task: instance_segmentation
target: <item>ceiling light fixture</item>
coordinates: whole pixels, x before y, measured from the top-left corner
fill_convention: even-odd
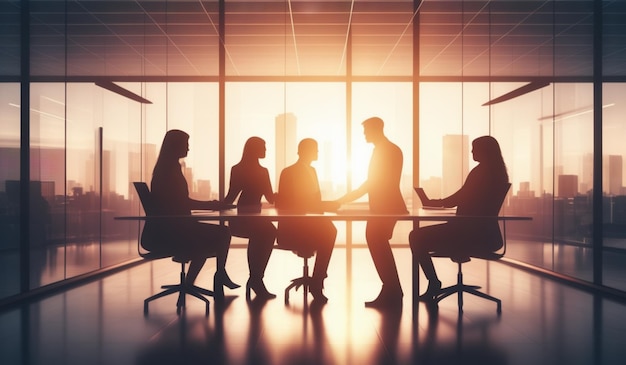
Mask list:
[[[110,81],[98,81],[94,84],[103,88],[135,101],[145,104],[152,104],[152,102],[124,88]]]
[[[485,103],[481,106],[486,106],[495,104],[503,102],[520,96],[542,88],[549,85],[551,83],[547,81],[533,81],[521,87]]]

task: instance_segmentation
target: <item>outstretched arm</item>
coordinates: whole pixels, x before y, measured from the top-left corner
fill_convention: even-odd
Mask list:
[[[340,204],[345,204],[353,201],[359,198],[367,193],[369,189],[368,186],[368,181],[366,181],[362,184],[356,189],[353,190],[347,193],[335,201]]]

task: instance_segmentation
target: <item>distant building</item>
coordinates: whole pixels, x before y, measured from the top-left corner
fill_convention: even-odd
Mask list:
[[[622,187],[623,170],[622,159],[622,155],[610,155],[604,157],[603,162],[604,163],[603,170],[603,191],[613,196],[620,195]]]
[[[197,181],[197,195],[199,199],[206,200],[211,200],[213,199],[211,189],[211,184],[210,180],[206,180],[200,179],[198,180]]]
[[[517,194],[520,198],[528,198],[533,197],[535,196],[535,192],[530,190],[530,182],[526,181],[524,182],[520,182],[519,189],[519,190]]]
[[[571,198],[575,197],[578,193],[578,175],[558,175],[558,184],[557,197],[562,198]]]
[[[427,179],[421,180],[420,187],[422,187],[426,193],[430,198],[437,199],[442,198],[442,178],[438,177],[430,177]]]

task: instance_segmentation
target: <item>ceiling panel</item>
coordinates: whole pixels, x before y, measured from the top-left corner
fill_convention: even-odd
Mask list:
[[[306,0],[276,1],[226,1],[225,5],[226,76],[344,76],[347,71],[347,48],[352,47],[352,73],[357,76],[412,76],[414,53],[419,56],[420,75],[425,77],[494,76],[505,78],[548,76],[591,76],[593,61],[593,0],[526,1],[506,0],[488,1],[424,0],[415,15],[413,0],[381,1],[310,1]],[[218,1],[182,0],[89,0],[71,1],[31,1],[31,71],[35,76],[128,77],[194,77],[218,75],[219,23]],[[626,68],[626,1],[604,1],[605,19],[604,69],[608,75],[623,76]],[[8,18],[19,13],[19,1],[7,1],[0,8],[0,16],[4,21],[0,59],[10,72],[16,72],[15,59],[19,53],[19,24]],[[419,23],[419,52],[413,52],[413,19]]]

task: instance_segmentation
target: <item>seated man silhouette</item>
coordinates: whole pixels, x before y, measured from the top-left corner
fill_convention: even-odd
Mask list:
[[[441,282],[438,278],[430,254],[434,252],[446,255],[465,254],[496,251],[502,247],[503,241],[497,220],[489,219],[479,219],[470,221],[453,221],[446,223],[422,227],[411,232],[409,236],[409,242],[412,251],[429,282],[426,292],[419,296],[420,300],[431,301],[438,295],[441,289]],[[443,199],[432,199],[422,197],[424,206],[439,207],[457,207],[456,215],[483,217],[497,215],[501,204],[501,199],[509,188],[509,178],[499,145],[496,139],[490,136],[483,136],[473,140],[472,147],[473,159],[479,163],[468,175],[463,185],[457,192]]]
[[[299,157],[296,163],[283,169],[280,175],[276,206],[279,212],[308,213],[317,213],[338,209],[338,204],[331,202],[322,202],[316,169],[310,164],[318,158],[318,143],[313,139],[308,138],[302,140],[298,146],[298,153]],[[292,220],[281,220],[278,225],[277,240],[278,245],[297,251],[308,251],[317,253],[309,290],[315,301],[324,302],[328,300],[322,292],[324,280],[327,276],[327,270],[336,238],[337,230],[330,219],[303,220],[296,219]]]

